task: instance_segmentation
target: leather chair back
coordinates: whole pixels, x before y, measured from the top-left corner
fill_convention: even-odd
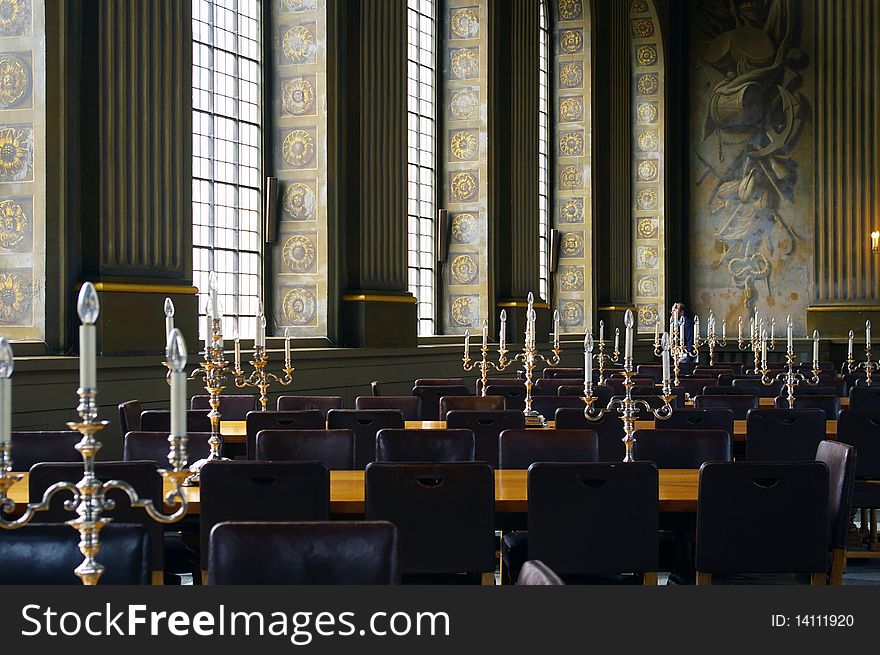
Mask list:
[[[527,469],[532,464],[538,462],[597,462],[599,457],[599,441],[596,432],[589,430],[566,430],[562,429],[542,430],[509,429],[502,432],[499,437],[499,467],[505,469]]]
[[[321,411],[325,418],[330,410],[334,410],[343,409],[343,398],[339,396],[305,396],[283,395],[278,397],[277,406],[277,411],[296,411],[317,410]]]
[[[693,397],[700,394],[704,386],[713,385],[718,379],[714,377],[704,376],[706,377],[680,377],[679,386],[684,389],[687,394],[691,397]]]
[[[400,569],[403,574],[428,574],[481,573],[494,571],[496,542],[494,535],[494,476],[491,467],[484,463],[422,464],[389,464],[374,462],[367,467],[365,477],[366,520],[389,521],[398,527],[400,542]]]
[[[671,416],[660,424],[664,429],[687,430],[723,430],[733,437],[734,431],[734,417],[732,410],[724,408],[701,409],[697,408],[682,408],[676,410]]]
[[[450,411],[501,411],[505,409],[504,396],[488,396],[484,397],[468,396],[443,396],[440,400],[440,420],[447,420],[447,416]]]
[[[436,463],[459,462],[473,462],[475,455],[475,439],[472,431],[463,429],[386,429],[379,430],[376,439],[375,462],[425,462]]]
[[[844,374],[844,380],[849,390],[853,389],[855,387],[870,386],[875,387],[880,386],[880,378],[876,375],[872,375],[872,384],[868,386],[865,373],[861,372],[859,373],[850,373]]]
[[[636,393],[634,389],[631,395],[634,399],[643,400],[653,409],[658,409],[665,404],[664,400],[653,391]],[[613,399],[618,400],[622,400],[624,396],[622,395],[614,395]],[[676,407],[678,402],[674,399],[671,399],[671,407]],[[651,419],[651,415],[645,415],[645,411],[641,411],[645,419]]]
[[[146,410],[141,413],[140,420],[140,431],[149,432],[163,432],[167,435],[170,430],[170,410]],[[192,410],[187,410],[186,426],[187,432],[211,432],[211,423],[208,417],[208,410]]]
[[[828,468],[821,462],[783,463],[707,463],[700,470],[697,514],[696,571],[713,574],[774,573],[824,573],[826,569],[828,541]]]
[[[632,394],[634,397],[647,398],[659,398],[659,394],[663,391],[661,387],[653,386],[637,386],[632,389]],[[685,389],[682,387],[669,387],[674,398],[671,402],[672,407],[684,407],[686,399],[685,396]],[[661,400],[651,402],[653,407],[660,407],[663,403]],[[596,388],[602,388],[594,386],[594,397]]]
[[[246,423],[246,450],[248,459],[255,460],[256,446],[256,434],[263,430],[318,430],[325,429],[326,423],[323,413],[319,410],[304,410],[302,411],[255,411],[248,413],[245,419]]]
[[[843,443],[827,440],[820,442],[815,460],[825,463],[829,471],[829,493],[828,500],[829,526],[829,544],[832,549],[845,549],[850,522],[850,513],[852,502],[857,462],[856,450],[853,446]]]
[[[0,531],[0,585],[83,585],[73,571],[84,559],[78,547],[80,534],[68,525],[32,523],[19,529]],[[101,548],[96,560],[106,567],[99,580],[99,585],[148,585],[151,581],[151,549],[150,536],[145,528],[140,524],[118,523],[114,520],[100,531]]]
[[[328,412],[327,419],[329,429],[349,429],[355,434],[355,468],[362,471],[368,463],[375,460],[376,437],[379,430],[386,428],[402,429],[405,425],[402,413],[396,409],[355,410],[333,409]]]
[[[880,410],[880,386],[853,386],[849,393],[850,402],[849,407],[851,409]]]
[[[569,367],[545,367],[542,372],[542,377],[549,379],[557,378],[572,379],[583,379],[585,372],[583,368]]]
[[[747,459],[765,461],[814,461],[818,444],[826,438],[826,417],[824,411],[817,409],[762,409],[749,412],[746,424],[747,433],[746,452]]]
[[[524,563],[520,571],[516,584],[519,586],[538,586],[561,585],[565,584],[561,578],[540,560],[529,560]]]
[[[168,458],[170,446],[167,434],[160,432],[143,432],[131,431],[124,436],[123,461],[149,461],[155,463],[159,468],[170,469]],[[209,457],[210,447],[208,443],[211,433],[190,433],[186,442],[187,462],[191,464],[201,459]]]
[[[805,395],[801,396],[795,396],[794,403],[794,408],[798,409],[813,408],[822,410],[825,414],[827,420],[836,420],[840,411],[840,402],[838,397],[833,395]],[[788,409],[789,405],[787,397],[780,396],[775,399],[775,407],[781,409]],[[795,394],[799,393],[796,389]]]
[[[640,573],[657,571],[659,564],[658,470],[653,464],[642,462],[628,463],[535,463],[528,469],[528,560],[539,559],[559,575]]]
[[[500,396],[504,398],[506,410],[514,410],[523,411],[525,407],[525,384],[521,381],[515,381],[519,384],[496,384],[491,379],[487,387],[487,394],[491,396]]]
[[[119,404],[118,408],[120,420],[120,431],[123,435],[130,431],[136,431],[140,430],[140,415],[142,411],[142,407],[139,400],[130,400]]]
[[[336,430],[263,430],[257,433],[256,444],[256,461],[319,461],[329,470],[351,470],[355,468],[356,452],[355,432],[345,429]]]
[[[458,377],[456,378],[422,378],[414,380],[414,386],[465,386],[464,378]]]
[[[607,413],[596,421],[591,421],[585,418],[583,409],[560,408],[556,413],[555,429],[567,429],[590,430],[597,434],[599,451],[598,462],[617,462],[622,461],[625,455],[625,448],[621,440],[624,436],[623,421],[617,413]]]
[[[702,387],[703,388],[700,395],[713,396],[727,396],[732,395],[737,396],[759,396],[759,391],[757,387],[740,387],[716,385]]]
[[[13,471],[26,471],[36,464],[43,462],[82,462],[82,455],[73,448],[83,437],[77,432],[69,430],[65,431],[15,431],[11,433]]]
[[[748,377],[746,378],[734,378],[732,381],[732,386],[739,387],[750,387],[758,389],[760,397],[775,397],[779,395],[783,384],[779,381],[774,381],[769,385],[764,385],[759,378]]]
[[[795,390],[795,396],[829,396],[842,397],[846,395],[841,388],[844,384],[841,379],[839,384],[831,384],[832,381],[825,380],[821,380],[818,386],[812,386],[808,384],[798,384]],[[782,395],[785,395],[785,390],[783,387]]]
[[[244,420],[248,412],[260,409],[258,397],[254,395],[228,394],[221,394],[219,410],[222,416],[222,420]],[[190,409],[195,410],[210,410],[209,395],[193,395],[190,404]]]
[[[625,393],[624,378],[614,376],[606,379],[606,385],[614,389],[616,395],[621,395]],[[634,386],[654,386],[655,382],[654,378],[649,376],[641,376],[637,375],[632,377],[631,380]]]
[[[397,410],[402,414],[404,421],[416,421],[421,420],[421,398],[414,396],[360,396],[356,398],[355,407],[358,410],[371,410],[392,409]]]
[[[215,525],[211,532],[208,566],[210,585],[399,585],[398,548],[397,529],[389,522],[333,521],[329,522],[226,522]]]
[[[663,375],[662,365],[658,364],[640,364],[636,366],[636,372],[638,376],[649,377],[652,379],[652,384],[659,383],[662,381],[662,373]]]
[[[266,462],[244,461],[213,461],[202,467],[200,478],[200,548],[201,570],[207,570],[211,531],[216,524],[228,521],[324,521],[329,519],[330,481],[328,469],[318,462]]]
[[[95,473],[100,481],[119,480],[127,482],[134,488],[140,498],[152,500],[155,507],[161,510],[163,506],[163,481],[155,464],[151,462],[118,462],[99,462],[95,464]],[[148,531],[151,551],[151,570],[156,571],[164,570],[163,531],[162,524],[152,520],[143,509],[132,508],[127,493],[114,489],[107,492],[106,498],[116,502],[114,509],[105,511],[103,515],[112,518],[113,522],[139,524]],[[29,492],[30,502],[39,502],[47,488],[57,482],[79,483],[83,476],[83,467],[81,463],[40,463],[31,468],[29,478]],[[63,523],[76,517],[75,513],[66,510],[63,505],[71,496],[63,491],[53,498],[49,510],[39,513],[37,520],[44,523]]]
[[[431,421],[442,420],[440,413],[440,401],[442,397],[461,396],[471,396],[466,386],[446,384],[447,385],[425,385],[412,387],[412,395],[421,398],[421,413],[420,420],[427,421]]]
[[[488,378],[487,388],[490,385],[504,387],[512,387],[516,388],[525,386],[523,380],[512,378]],[[477,378],[475,383],[476,395],[481,397],[482,393],[482,378]],[[487,395],[502,395],[500,394],[492,394],[487,392]]]
[[[721,408],[732,409],[735,420],[745,420],[750,410],[757,410],[760,406],[759,396],[733,395],[725,395],[715,396],[699,395],[694,398],[693,406],[698,409]]]
[[[540,378],[536,380],[533,389],[533,395],[558,395],[558,388],[562,386],[568,386],[579,385],[583,388],[583,377],[577,378],[562,378],[557,377],[553,378]]]
[[[880,478],[880,409],[855,409],[850,408],[841,410],[838,418],[837,431],[837,441],[855,446],[857,453],[857,462],[855,475],[859,478]]]
[[[634,436],[636,440],[633,451],[634,460],[652,462],[659,468],[672,468],[677,469],[698,468],[706,461],[732,461],[731,435],[724,430],[664,429],[636,430]]]
[[[573,396],[533,396],[532,401],[532,409],[538,412],[548,420],[551,420],[555,415],[557,410],[561,408],[579,408],[582,412],[586,405],[581,398]]]
[[[723,374],[728,375],[733,375],[734,372],[732,368],[724,366],[697,366],[693,372],[693,376],[696,377],[712,378],[716,381],[718,376]]]
[[[514,410],[492,411],[451,411],[447,416],[446,425],[447,429],[466,429],[473,433],[475,441],[474,460],[487,462],[494,468],[498,467],[498,452],[499,436],[504,430],[525,428],[525,418],[522,412]]]

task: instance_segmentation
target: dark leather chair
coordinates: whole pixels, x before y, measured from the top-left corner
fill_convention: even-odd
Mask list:
[[[492,396],[480,397],[470,396],[466,397],[462,396],[443,396],[440,400],[440,420],[447,420],[448,413],[451,411],[501,411],[505,409],[504,399],[503,396]]]
[[[729,386],[713,385],[713,386],[704,386],[700,395],[713,396],[726,396],[730,395],[743,396],[759,396],[759,391],[757,387],[739,387]]]
[[[376,437],[379,430],[386,428],[402,429],[406,426],[401,411],[393,409],[365,410],[334,410],[329,411],[327,417],[328,429],[347,429],[353,431],[355,438],[355,468],[361,470],[369,463],[375,459]]]
[[[625,448],[622,442],[624,436],[623,421],[617,413],[607,413],[596,421],[591,421],[585,418],[583,410],[564,408],[560,408],[556,413],[555,429],[566,429],[589,430],[593,431],[597,434],[599,451],[598,462],[617,462],[622,461],[625,455]]]
[[[632,398],[639,400],[644,400],[652,409],[659,409],[665,405],[665,401],[654,392],[648,392],[636,393],[633,389]],[[616,395],[611,398],[616,401],[622,400],[624,396],[622,395]],[[671,399],[671,407],[677,407],[676,399]],[[643,412],[645,420],[654,418],[652,416],[648,415]]]
[[[696,552],[697,584],[710,584],[725,576],[745,574],[811,574],[814,584],[824,584],[827,562],[829,525],[828,518],[829,470],[824,463],[814,461],[781,463],[708,463],[701,467],[698,496]]]
[[[163,510],[163,481],[155,464],[151,462],[118,462],[99,462],[95,464],[95,473],[100,481],[122,480],[130,484],[141,499],[151,500],[156,508]],[[148,531],[151,551],[151,570],[158,575],[164,570],[163,525],[149,518],[144,509],[132,508],[128,495],[119,490],[113,489],[106,493],[106,498],[115,501],[115,507],[111,510],[105,510],[104,516],[112,518],[113,522],[139,524]],[[40,502],[46,489],[57,482],[79,483],[83,476],[83,467],[81,463],[41,463],[31,467],[28,484],[30,502]],[[40,513],[36,520],[45,523],[63,523],[77,516],[63,507],[65,501],[72,497],[67,492],[57,494],[51,501],[49,510]]]
[[[677,469],[698,468],[706,461],[732,461],[731,451],[732,445],[731,435],[723,430],[669,429],[642,430],[636,430],[634,435],[635,439],[633,454],[635,461],[651,461],[659,468],[672,468]]]
[[[575,576],[616,576],[636,572],[647,583],[656,584],[656,572],[659,566],[658,470],[651,463],[535,463],[528,469],[528,560],[539,559],[564,579]],[[608,578],[598,578],[602,582],[608,582]]]
[[[422,464],[387,464],[374,462],[365,469],[365,519],[389,521],[398,527],[400,538],[400,569],[402,574],[443,574],[480,573],[484,584],[494,584],[495,554],[496,544],[494,536],[494,476],[491,467],[484,463]]]
[[[616,395],[621,395],[625,393],[624,381],[624,377],[610,377],[606,379],[605,385],[614,389]],[[631,380],[634,386],[643,387],[653,386],[656,384],[653,377],[645,376],[633,376]]]
[[[523,380],[512,378],[487,378],[487,389],[489,385],[495,386],[520,388],[524,386]],[[482,378],[477,378],[475,383],[476,395],[481,397],[482,393]],[[500,394],[492,394],[487,391],[487,395],[502,395]]]
[[[597,462],[599,457],[599,441],[596,432],[588,430],[566,430],[562,429],[542,430],[508,429],[501,433],[498,440],[499,453],[498,457],[499,467],[505,469],[526,469],[535,462]]]
[[[491,396],[500,396],[504,398],[506,410],[514,410],[523,411],[525,407],[525,384],[519,380],[517,385],[511,384],[495,384],[495,381],[491,380],[487,386],[487,394]]]
[[[66,431],[16,431],[11,433],[13,471],[28,471],[33,465],[43,462],[82,462],[82,455],[73,448],[81,440],[82,434],[69,430]]]
[[[838,397],[833,395],[824,396],[820,395],[810,395],[798,396],[796,395],[794,399],[794,409],[801,409],[813,408],[822,410],[825,414],[827,420],[836,420],[840,411],[840,402]],[[775,398],[775,407],[781,409],[788,409],[789,405],[787,397],[782,396]],[[795,389],[795,395],[799,391]]]
[[[762,409],[749,412],[746,424],[747,433],[746,456],[748,460],[773,461],[814,461],[818,444],[826,438],[826,414],[820,409]]]
[[[123,461],[149,461],[155,463],[159,468],[170,469],[168,458],[170,445],[168,439],[168,435],[162,432],[143,432],[131,431],[124,436]],[[208,443],[211,433],[190,433],[186,442],[187,460],[189,465],[203,458],[207,458],[210,453],[210,447]]]
[[[568,367],[544,367],[542,374],[543,378],[551,379],[555,378],[574,379],[583,379],[585,373],[584,368]]]
[[[435,463],[454,462],[473,462],[475,455],[475,439],[471,430],[459,429],[386,429],[379,430],[376,439],[375,462],[431,462]]]
[[[855,387],[870,386],[874,387],[880,386],[880,376],[876,375],[876,374],[872,376],[872,384],[868,386],[865,372],[861,372],[857,373],[848,373],[844,375],[844,380],[849,391]]]
[[[296,411],[317,410],[321,411],[325,418],[330,410],[334,410],[343,409],[343,398],[339,396],[305,396],[283,395],[278,397],[277,406],[277,411]]]
[[[244,420],[248,412],[260,409],[258,397],[254,395],[226,394],[220,395],[220,403],[219,410],[222,416],[222,420]],[[209,395],[195,395],[191,397],[190,410],[210,410]]]
[[[820,380],[820,384],[816,386],[812,386],[808,384],[799,384],[795,389],[795,396],[834,396],[839,398],[847,395],[842,391],[843,381],[841,380],[840,385],[832,384],[828,384],[828,381]],[[781,394],[784,396],[786,392],[784,386]]]
[[[830,579],[831,584],[838,585],[842,584],[846,558],[846,550],[857,462],[856,449],[850,444],[826,440],[819,444],[815,460],[825,463],[829,471],[829,547],[832,554],[832,563]]]
[[[524,563],[520,571],[516,584],[519,586],[536,586],[565,585],[564,581],[554,572],[540,560],[531,560]]]
[[[414,396],[360,396],[356,398],[355,407],[358,410],[369,410],[392,409],[398,410],[402,414],[404,421],[416,421],[421,420],[421,398]]]
[[[146,410],[141,413],[140,422],[140,431],[149,432],[163,432],[167,434],[170,430],[170,410]],[[206,410],[187,410],[186,427],[188,433],[211,432],[211,423]]]
[[[0,530],[0,585],[82,585],[81,581],[73,571],[84,559],[78,547],[80,538],[78,532],[65,524],[43,524],[33,523],[14,530]],[[106,567],[99,581],[99,585],[147,585],[151,583],[151,552],[150,535],[141,524],[118,523],[114,521],[100,531],[101,548],[96,560]]]
[[[414,386],[465,386],[465,382],[463,378],[459,377],[457,378],[422,378],[414,380]]]
[[[279,462],[215,461],[207,464],[201,469],[200,484],[200,556],[202,570],[207,571],[211,531],[216,524],[228,521],[325,521],[329,519],[330,480],[328,469],[318,462]]]
[[[717,381],[717,377],[722,374],[729,375],[733,375],[734,371],[732,368],[724,366],[697,366],[692,373],[694,377],[712,378]]]
[[[849,393],[850,402],[849,409],[870,410],[880,409],[880,387],[876,386],[854,386]]]
[[[211,532],[208,565],[208,584],[223,585],[396,585],[400,579],[397,529],[389,522],[335,521],[330,522],[225,522],[215,525]]]
[[[862,510],[862,530],[868,529],[870,542],[875,542],[877,538],[876,510],[880,507],[880,484],[876,484],[876,480],[880,479],[880,409],[843,409],[838,417],[837,432],[837,440],[855,447],[857,451],[856,479],[852,502],[852,506]]]
[[[733,410],[735,420],[745,420],[750,410],[757,410],[760,406],[759,396],[731,395],[710,396],[704,395],[699,395],[694,398],[693,407],[699,409],[724,408]]]
[[[471,396],[466,386],[462,385],[449,385],[426,385],[413,387],[412,391],[412,395],[421,398],[421,413],[420,420],[427,421],[433,421],[442,420],[440,413],[440,402],[441,398],[455,396]]]
[[[660,424],[664,429],[687,430],[723,430],[733,437],[734,433],[734,416],[732,410],[723,408],[702,409],[698,408],[683,408],[677,410],[667,419]]]
[[[120,423],[120,431],[123,435],[130,431],[140,431],[140,415],[142,411],[142,407],[139,400],[130,400],[119,404],[118,407]]]
[[[450,429],[466,429],[473,433],[475,441],[475,450],[474,457],[475,461],[486,461],[494,468],[498,467],[498,452],[499,436],[504,430],[525,428],[525,418],[522,412],[514,410],[492,411],[453,411],[447,414],[446,427]]]
[[[662,391],[662,387],[652,386],[639,386],[632,389],[632,393],[633,397],[649,398],[648,397],[658,398]],[[683,387],[676,387],[672,386],[670,389],[674,398],[671,403],[673,407],[684,407],[686,402],[685,391]],[[662,405],[663,401],[658,401],[651,404],[655,407]]]
[[[760,397],[775,397],[781,394],[782,385],[782,381],[774,381],[769,385],[764,385],[759,378],[750,377],[752,378],[734,378],[732,381],[732,386],[737,387],[750,387],[758,389]]]
[[[691,397],[699,395],[704,387],[715,383],[718,379],[710,377],[681,377],[679,381],[679,386],[684,389],[687,394]]]
[[[636,366],[636,372],[638,376],[645,377],[650,377],[653,381],[653,383],[659,383],[662,381],[663,369],[662,364],[640,364]]]
[[[246,419],[246,450],[248,459],[255,459],[257,433],[263,430],[318,430],[325,429],[326,423],[323,413],[319,410],[306,410],[302,411],[254,411],[247,414]]]
[[[319,461],[329,470],[351,470],[355,468],[355,435],[353,431],[345,429],[336,430],[263,430],[257,433],[256,444],[256,461]]]
[[[579,385],[583,388],[583,377],[577,378],[560,378],[540,378],[536,380],[533,389],[533,395],[558,395],[558,388],[562,386],[574,386]]]
[[[532,399],[532,409],[538,412],[548,420],[551,420],[555,415],[557,410],[561,408],[579,408],[582,413],[586,405],[581,398],[572,396],[534,396]]]

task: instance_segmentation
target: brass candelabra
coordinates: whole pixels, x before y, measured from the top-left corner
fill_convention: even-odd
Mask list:
[[[558,312],[554,312],[554,322],[555,326],[552,352],[554,357],[548,357],[539,353],[535,345],[535,322],[536,316],[534,308],[534,297],[532,291],[528,295],[528,305],[524,344],[522,352],[514,356],[514,360],[522,363],[525,371],[525,387],[526,391],[524,415],[527,426],[541,426],[546,425],[546,419],[538,412],[532,409],[533,372],[539,361],[551,367],[559,364],[562,351],[559,343]]]
[[[256,346],[250,363],[254,370],[246,377],[240,366],[240,361],[236,362],[234,373],[234,383],[237,388],[243,388],[247,387],[258,388],[260,393],[259,399],[262,411],[266,411],[268,407],[268,390],[272,383],[276,383],[282,386],[288,386],[293,383],[292,373],[296,370],[290,365],[289,350],[286,352],[285,363],[282,369],[283,376],[279,376],[266,370],[269,360],[266,350],[264,346]]]
[[[605,385],[606,381],[605,375],[606,361],[613,363],[617,363],[620,358],[619,343],[619,328],[616,328],[615,348],[610,355],[605,355],[604,322],[600,320],[600,339],[595,342],[598,343],[598,354],[595,356],[598,364],[599,376],[597,383],[599,386]]]
[[[794,390],[797,385],[803,383],[812,386],[817,386],[820,380],[818,364],[814,362],[814,366],[812,370],[812,377],[808,378],[801,373],[794,370],[794,362],[797,357],[793,352],[791,347],[788,347],[786,353],[786,370],[772,377],[768,376],[769,371],[765,360],[760,371],[762,384],[769,386],[776,382],[781,381],[786,389],[789,409],[793,409],[795,397]]]
[[[475,369],[479,369],[481,382],[481,396],[487,397],[488,373],[490,369],[500,372],[504,371],[513,361],[506,358],[508,352],[505,338],[506,310],[501,311],[501,336],[498,350],[499,358],[497,362],[488,359],[488,319],[484,319],[482,326],[482,333],[483,337],[480,349],[481,356],[480,360],[472,360],[469,355],[470,341],[470,332],[466,330],[464,352],[462,359],[462,366],[464,371],[469,372]]]
[[[727,343],[726,336],[726,322],[722,320],[722,333],[720,338],[717,337],[716,326],[716,320],[711,310],[709,316],[707,323],[707,336],[705,342],[708,348],[709,362],[710,367],[714,366],[715,347],[726,347]]]
[[[743,340],[742,331],[742,317],[739,317],[739,324],[737,346],[738,350],[743,352],[751,350],[753,353],[753,365],[752,369],[745,371],[755,374],[760,374],[761,370],[760,361],[760,357],[762,346],[762,336],[764,323],[762,319],[750,319],[750,333],[748,342]],[[775,317],[771,321],[771,329],[770,338],[767,342],[767,350],[775,350]]]
[[[865,361],[853,366],[852,363],[852,349],[851,344],[849,349],[850,355],[850,365],[849,372],[861,370],[865,372],[867,385],[871,386],[874,371],[877,371],[880,366],[880,362],[876,362],[872,361],[871,324],[869,319],[865,325],[866,332],[865,355]],[[850,345],[852,341],[852,331],[850,331]]]

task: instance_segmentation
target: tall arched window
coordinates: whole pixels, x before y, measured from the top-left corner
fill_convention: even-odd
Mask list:
[[[436,89],[436,9],[434,0],[408,0],[408,286],[418,302],[419,336],[435,334],[435,257],[434,240],[435,236],[436,142],[436,111],[435,107]]]
[[[539,130],[538,135],[538,193],[539,197],[538,210],[539,280],[539,294],[542,299],[548,300],[549,261],[548,257],[549,235],[549,178],[550,174],[549,149],[550,120],[549,109],[550,87],[549,62],[550,35],[549,28],[549,15],[547,0],[540,0],[539,8],[538,111]]]

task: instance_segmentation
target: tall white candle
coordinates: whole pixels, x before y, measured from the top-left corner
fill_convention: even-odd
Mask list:
[[[174,327],[174,318],[175,310],[173,302],[170,297],[166,297],[164,303],[165,324],[166,334],[166,343]]]
[[[206,353],[210,351],[212,344],[212,332],[213,330],[212,319],[209,305],[206,309],[205,326],[205,336],[204,340],[205,348]]]
[[[255,317],[256,321],[256,328],[255,347],[265,347],[266,329],[267,321],[265,316],[262,313]]]
[[[488,345],[488,319],[484,319],[482,325],[482,347],[487,349]]]
[[[594,347],[593,337],[590,331],[587,331],[584,343],[584,371],[585,369],[584,379],[585,385],[592,382],[592,355]]]
[[[614,349],[615,352],[619,352],[619,340],[620,332],[619,328],[615,328],[615,332]]]
[[[814,368],[818,368],[819,356],[819,334],[818,330],[814,330],[813,335],[813,358]]]
[[[670,364],[669,341],[668,334],[664,332],[661,338],[663,381],[664,385],[668,384],[671,376],[670,371],[671,366]]]
[[[686,348],[685,331],[685,321],[683,316],[679,321],[678,325],[679,333],[679,341],[682,348]]]
[[[79,294],[77,306],[78,313],[82,324],[79,329],[80,345],[80,388],[87,389],[96,389],[96,328],[94,324],[98,318],[100,310],[98,296],[94,286],[91,282],[85,282],[82,287]]]
[[[654,338],[654,342],[657,343],[659,342],[659,326],[660,322],[659,317],[658,318],[655,322]]]
[[[786,321],[787,319],[787,348],[789,352],[793,352],[793,323],[790,315],[788,315]]]
[[[187,358],[186,344],[179,329],[173,329],[169,337],[166,347],[166,360],[171,368],[170,393],[170,435],[175,436],[181,436],[186,435],[186,376],[185,369]]]
[[[849,330],[848,335],[848,353],[847,358],[851,360],[853,357],[853,352],[854,334],[853,330]]]
[[[770,325],[770,340],[774,342],[775,336],[775,331],[776,319],[772,317]]]
[[[742,316],[739,316],[738,323],[738,341],[742,341],[742,335],[743,321]]]
[[[762,369],[765,370],[767,369],[767,346],[766,329],[761,334],[761,357]]]
[[[289,368],[291,360],[291,344],[290,331],[289,327],[286,327],[284,336],[285,340],[284,342],[285,362],[285,368]]]
[[[559,326],[560,316],[558,310],[554,310],[553,319],[553,343],[554,349],[558,349],[559,345]]]
[[[634,320],[632,310],[627,309],[625,314],[624,321],[626,329],[625,340],[625,360],[631,365],[631,361],[633,349],[633,330]],[[616,345],[619,338],[619,327],[616,334]]]
[[[11,346],[5,337],[0,337],[0,445],[8,444],[11,440],[11,378],[14,368],[14,356]]]
[[[234,362],[235,370],[237,371],[241,369],[241,357],[240,340],[240,336],[237,328],[235,328],[233,333],[234,351]]]
[[[871,345],[871,321],[867,319],[866,324],[866,345],[869,349]]]
[[[726,340],[726,320],[724,317],[722,320],[722,340]]]
[[[700,339],[700,323],[699,316],[695,314],[694,319],[694,339],[695,345]]]
[[[470,333],[469,329],[466,329],[465,333],[464,350],[464,354],[466,358],[469,355],[470,341]]]
[[[506,323],[507,319],[506,310],[502,309],[500,315],[500,324],[499,345],[501,350],[505,349],[506,343]]]
[[[600,319],[599,324],[599,340],[600,342],[604,342],[604,321]]]

